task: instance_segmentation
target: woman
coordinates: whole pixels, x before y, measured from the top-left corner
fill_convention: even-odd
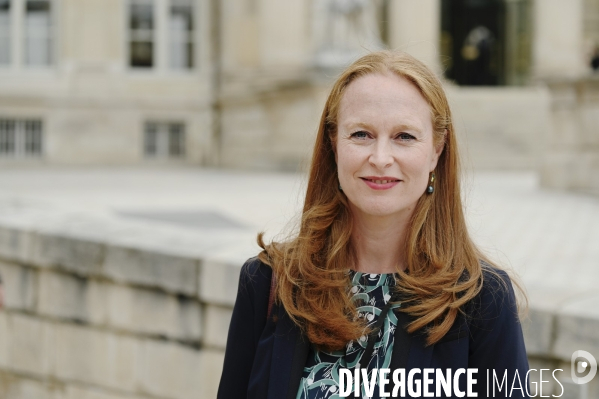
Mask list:
[[[299,233],[287,242],[264,245],[261,234],[258,239],[263,251],[243,266],[229,333],[218,398],[336,398],[341,396],[340,376],[343,369],[365,373],[368,382],[385,388],[379,370],[403,370],[414,377],[396,392],[402,396],[463,396],[468,389],[480,397],[492,396],[486,389],[494,389],[494,397],[526,397],[528,365],[512,287],[506,274],[491,265],[473,244],[467,232],[460,195],[457,145],[448,103],[439,80],[425,65],[405,53],[385,51],[366,55],[347,68],[336,81],[326,103],[318,130]],[[425,369],[438,369],[459,375],[449,390],[438,381],[423,379]],[[372,390],[362,382],[351,387],[351,397],[379,397],[385,394],[378,389]],[[508,384],[492,387],[494,372],[500,382],[505,374]],[[468,380],[468,373],[459,374],[459,369],[473,369]]]

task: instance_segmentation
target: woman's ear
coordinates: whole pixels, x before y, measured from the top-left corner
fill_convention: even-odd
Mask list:
[[[437,145],[436,151],[438,156],[440,156],[445,146],[446,141],[448,132],[445,128],[442,134],[442,138]]]
[[[442,138],[434,145],[434,149],[435,153],[433,157],[432,167],[431,171],[435,169],[438,162],[438,160],[444,149],[448,132],[445,128],[442,135]]]

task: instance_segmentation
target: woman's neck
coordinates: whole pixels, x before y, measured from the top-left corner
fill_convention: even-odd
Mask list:
[[[361,216],[354,215],[352,234],[352,244],[356,254],[356,258],[357,263],[355,267],[357,271],[367,273],[395,273],[398,269],[403,270],[406,266],[406,262],[404,248],[403,244],[406,238],[407,225],[409,221],[409,217],[380,217],[360,215]]]

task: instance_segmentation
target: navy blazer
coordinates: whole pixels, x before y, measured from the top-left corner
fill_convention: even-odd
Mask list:
[[[397,310],[398,327],[395,331],[393,350],[390,368],[394,370],[400,368],[406,369],[406,376],[411,368],[435,368],[456,370],[460,368],[478,368],[476,391],[479,397],[492,397],[492,381],[487,385],[487,370],[494,370],[499,384],[495,384],[495,397],[528,398],[525,379],[528,368],[528,363],[513,290],[506,272],[495,270],[503,281],[483,265],[483,286],[480,294],[466,305],[466,317],[461,312],[447,334],[435,345],[425,346],[425,336],[419,333],[409,334],[404,328],[411,318],[406,314]],[[242,266],[237,296],[229,329],[223,369],[217,399],[295,399],[310,348],[309,342],[298,326],[293,323],[283,307],[275,305],[267,321],[267,315],[272,269],[255,258],[251,258]],[[460,390],[466,392],[465,378],[460,378]],[[498,387],[507,370],[507,378],[500,391]],[[509,394],[513,383],[516,388]],[[521,391],[516,380],[520,381]],[[430,391],[434,392],[434,383]]]

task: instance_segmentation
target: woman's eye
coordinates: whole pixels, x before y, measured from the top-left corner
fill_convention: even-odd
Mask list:
[[[415,139],[416,138],[412,135],[407,133],[400,133],[397,137],[397,139],[404,141],[407,141]]]
[[[351,134],[351,137],[354,138],[361,139],[365,139],[369,136],[367,132],[362,131],[358,131]]]

